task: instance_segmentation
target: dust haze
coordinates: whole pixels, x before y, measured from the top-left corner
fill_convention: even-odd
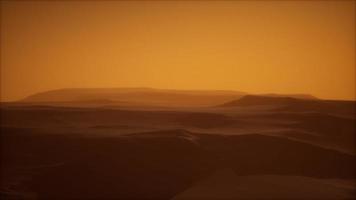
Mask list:
[[[1,1],[1,17],[0,154],[0,199],[75,199],[164,200],[305,199],[356,199],[355,79],[355,1]]]

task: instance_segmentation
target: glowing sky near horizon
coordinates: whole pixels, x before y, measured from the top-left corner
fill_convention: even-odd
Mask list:
[[[122,1],[57,1],[53,2],[41,1],[1,1],[1,101],[17,100],[34,93],[58,88],[117,87],[146,87],[176,89],[211,89],[236,90],[253,93],[308,93],[321,98],[334,99],[355,99],[355,1],[157,1],[153,2],[145,1],[126,2]]]

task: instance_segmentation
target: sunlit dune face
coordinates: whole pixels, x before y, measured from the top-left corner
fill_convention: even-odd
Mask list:
[[[1,4],[1,101],[17,100],[34,93],[58,88],[117,87],[146,87],[180,89],[213,89],[238,90],[253,93],[308,93],[321,98],[336,99],[355,99],[355,1],[190,1],[138,1],[134,2],[114,1],[79,1],[75,2],[65,1],[48,2],[42,1],[8,1]]]

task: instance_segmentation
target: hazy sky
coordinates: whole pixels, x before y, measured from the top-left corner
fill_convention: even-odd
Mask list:
[[[50,2],[40,1],[35,2],[25,1],[1,1],[1,101],[17,100],[34,93],[52,89],[80,87],[145,87],[181,89],[222,89],[237,90],[254,93],[309,93],[322,98],[337,99],[355,99],[355,1],[227,1],[223,2],[207,1],[158,1],[154,2],[82,1],[73,2],[63,1]]]

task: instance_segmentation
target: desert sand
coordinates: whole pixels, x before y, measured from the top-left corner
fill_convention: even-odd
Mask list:
[[[37,95],[19,102],[5,103],[1,104],[1,196],[6,198],[51,199],[94,198],[103,199],[310,199],[355,199],[356,166],[355,135],[355,102],[323,100],[315,98],[296,98],[292,96],[268,95],[247,95],[221,102],[226,96],[226,91],[217,94],[225,96],[212,101],[203,100],[207,94],[202,92],[194,103],[186,104],[187,99],[177,102],[175,96],[171,97],[173,104],[166,95],[163,100],[156,96],[147,104],[140,102],[140,105],[128,101],[132,94],[125,99],[126,105],[118,103],[118,99],[97,98],[97,100],[83,98],[79,101],[50,99],[63,95],[52,92],[50,97]],[[204,106],[195,106],[199,102],[205,102]],[[146,95],[136,91],[138,96]]]

